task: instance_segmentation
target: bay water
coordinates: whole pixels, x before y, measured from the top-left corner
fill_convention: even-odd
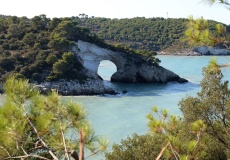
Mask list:
[[[157,56],[161,61],[160,65],[186,79],[190,82],[181,84],[176,82],[172,82],[165,84],[132,84],[112,83],[109,81],[111,76],[116,70],[116,66],[109,61],[102,61],[99,68],[98,73],[105,81],[104,82],[115,90],[119,92],[126,90],[127,94],[97,96],[74,96],[62,97],[66,100],[71,100],[76,101],[82,104],[88,114],[88,119],[91,123],[97,135],[102,136],[106,136],[110,142],[109,151],[111,148],[113,143],[119,143],[122,139],[126,139],[128,135],[130,138],[134,132],[140,135],[148,132],[148,129],[146,115],[151,112],[151,108],[156,105],[160,109],[168,109],[171,114],[178,115],[182,115],[178,105],[179,101],[187,96],[196,96],[196,93],[200,91],[200,87],[199,84],[202,79],[202,68],[208,65],[208,63],[213,56]],[[221,64],[230,63],[230,56],[218,56],[216,58],[218,63]],[[224,76],[223,80],[230,80],[230,68],[223,68],[222,72]],[[105,159],[103,155],[99,155],[99,156],[88,158],[88,160],[97,160]],[[0,101],[2,102],[5,96],[0,96]]]
[[[119,143],[121,139],[125,139],[135,133],[140,135],[148,132],[146,115],[150,112],[153,106],[158,106],[159,109],[168,109],[171,114],[178,115],[182,115],[178,105],[179,101],[187,96],[195,96],[200,89],[199,83],[202,79],[202,68],[206,66],[212,57],[213,56],[157,56],[161,61],[160,65],[186,79],[190,82],[181,84],[176,82],[172,82],[165,84],[132,84],[112,83],[109,81],[111,76],[116,70],[116,66],[109,61],[102,61],[99,68],[98,72],[105,81],[105,83],[117,91],[122,93],[122,90],[126,90],[127,94],[97,96],[83,96],[65,97],[66,99],[70,99],[81,103],[85,108],[88,114],[88,118],[91,122],[98,136],[106,136],[110,141],[110,149],[113,143]],[[230,56],[220,56],[215,58],[217,58],[217,62],[221,64],[230,63]],[[224,80],[230,80],[230,68],[223,68]],[[101,156],[99,159],[103,159]]]

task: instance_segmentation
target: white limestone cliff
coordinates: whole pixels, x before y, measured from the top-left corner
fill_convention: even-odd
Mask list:
[[[114,52],[110,50],[102,48],[90,43],[78,40],[78,48],[81,50],[75,53],[81,60],[84,67],[90,70],[94,73],[97,74],[98,69],[99,65],[102,60],[109,60],[115,64],[117,68],[117,72],[112,75],[111,80],[111,81],[116,82],[123,82],[136,83],[140,82],[149,83],[166,83],[170,81],[176,81],[180,82],[187,81],[182,79],[179,76],[172,72],[156,64],[148,62],[142,59],[140,55],[131,54],[120,52]]]
[[[142,59],[140,55],[131,54],[127,53],[120,52],[116,52],[103,48],[99,47],[94,44],[86,42],[79,40],[76,47],[72,48],[75,54],[83,65],[85,69],[85,75],[89,78],[84,82],[79,82],[78,80],[74,80],[68,81],[63,79],[53,82],[44,82],[36,86],[42,91],[45,92],[53,90],[57,90],[60,94],[65,95],[86,95],[109,94],[116,94],[116,92],[111,88],[105,85],[105,84],[99,75],[97,74],[99,65],[102,60],[109,60],[114,63],[117,67],[117,71],[112,75],[111,80],[113,82],[139,83],[166,83],[170,81],[187,82],[187,80],[181,78],[176,74],[156,64],[148,62]]]

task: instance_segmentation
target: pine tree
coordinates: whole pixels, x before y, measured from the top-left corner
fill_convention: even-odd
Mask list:
[[[223,46],[228,49],[230,49],[230,34],[227,30],[226,25],[220,23],[213,26],[206,20],[202,18],[195,19],[191,16],[189,17],[189,21],[187,24],[187,28],[185,32],[185,36],[184,40],[188,42],[190,45],[195,46],[205,46],[203,45],[210,46]],[[218,3],[227,6],[229,9],[230,5],[230,2],[229,4],[228,0],[203,0],[203,2],[212,5],[216,3]]]
[[[223,75],[221,71],[221,66],[216,63],[216,60],[212,60],[208,66],[203,69],[203,75],[204,77],[200,84],[201,86],[201,91],[197,93],[196,97],[189,96],[183,99],[178,103],[184,116],[186,122],[189,123],[199,119],[202,120],[207,127],[205,131],[208,137],[214,141],[215,145],[219,145],[220,147],[224,148],[225,154],[230,157],[230,103],[230,91],[228,88],[228,81],[222,81]]]
[[[66,102],[63,102],[56,92],[51,92],[49,96],[40,95],[39,91],[29,84],[27,80],[17,79],[13,76],[8,79],[4,85],[5,97],[4,103],[0,107],[0,159],[18,159],[23,158],[36,159],[70,159],[70,154],[75,159],[84,160],[84,151],[86,147],[94,154],[105,150],[108,144],[108,141],[104,139],[99,139],[95,134],[89,122],[86,118],[86,113],[81,105],[75,102],[70,101]]]

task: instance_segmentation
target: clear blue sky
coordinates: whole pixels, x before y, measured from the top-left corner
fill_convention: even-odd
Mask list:
[[[90,16],[100,17],[115,18],[121,18],[144,17],[148,18],[151,17],[162,17],[166,18],[168,13],[168,18],[186,18],[190,15],[192,15],[196,18],[203,16],[204,19],[210,19],[225,23],[226,24],[230,24],[230,11],[224,7],[220,5],[215,5],[211,7],[200,2],[202,0],[1,0],[0,4],[0,14],[8,15],[25,16],[30,18],[36,15],[45,14],[50,18],[55,17],[66,17],[77,16],[81,13],[84,13]]]

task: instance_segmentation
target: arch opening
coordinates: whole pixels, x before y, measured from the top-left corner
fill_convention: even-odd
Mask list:
[[[100,62],[97,73],[98,73],[99,76],[104,80],[111,81],[111,77],[116,71],[117,73],[117,67],[112,61],[108,60],[104,60],[100,61]]]

